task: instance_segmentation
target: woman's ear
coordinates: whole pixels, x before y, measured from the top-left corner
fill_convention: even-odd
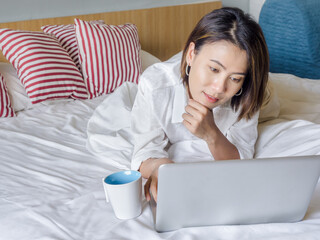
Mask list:
[[[195,54],[195,45],[192,41],[189,45],[188,50],[186,56],[186,62],[190,67],[192,64],[192,62],[194,58]]]

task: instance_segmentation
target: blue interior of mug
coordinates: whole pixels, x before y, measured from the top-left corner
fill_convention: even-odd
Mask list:
[[[127,171],[122,171],[111,174],[110,175],[106,177],[104,181],[108,184],[117,185],[129,183],[135,181],[140,178],[141,174],[140,172],[132,170],[125,170]]]

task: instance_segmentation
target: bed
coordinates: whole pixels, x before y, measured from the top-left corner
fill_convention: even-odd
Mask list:
[[[114,216],[111,205],[106,203],[101,178],[117,170],[130,168],[130,143],[121,129],[128,127],[126,121],[120,121],[112,115],[121,101],[130,105],[134,99],[137,80],[124,83],[128,87],[119,89],[116,82],[111,92],[98,93],[94,92],[88,97],[80,90],[72,90],[72,94],[55,97],[42,92],[38,95],[33,95],[34,91],[28,77],[33,73],[25,74],[16,60],[12,63],[8,62],[7,57],[2,56],[0,65],[2,97],[7,92],[10,108],[1,111],[0,127],[0,239],[8,240],[21,239],[185,239],[320,239],[320,182],[317,185],[305,217],[300,223],[280,223],[232,226],[214,226],[182,229],[164,233],[154,231],[151,209],[144,199],[142,213],[139,217],[129,220],[119,220]],[[272,85],[268,96],[269,100],[262,108],[259,123],[259,136],[256,146],[255,158],[267,157],[307,155],[320,155],[320,81],[300,77],[286,73],[270,73],[270,81]],[[79,20],[78,25],[85,24],[91,27],[101,24],[93,21],[101,20],[108,24],[119,24],[132,23],[136,25],[141,46],[136,45],[136,67],[140,73],[151,64],[174,57],[180,52],[187,35],[201,16],[213,9],[221,7],[221,2],[211,2],[156,8],[26,21],[11,23],[1,23],[0,28],[21,29],[28,31],[41,31],[41,26],[73,24],[75,18]],[[99,145],[93,150],[87,140],[92,136],[98,141],[105,140],[111,142],[113,146]],[[73,58],[68,58],[72,70],[77,71],[77,66],[70,63]],[[82,69],[81,74],[88,76],[90,72]],[[124,108],[124,116],[130,112],[129,108]],[[110,125],[100,120],[108,118]],[[126,97],[116,102],[118,96]],[[81,30],[75,29],[76,33],[80,35]],[[83,52],[79,47],[79,56]],[[80,75],[74,74],[75,80]],[[49,98],[43,100],[43,95]],[[40,84],[39,89],[45,87]],[[108,109],[110,114],[105,114]]]

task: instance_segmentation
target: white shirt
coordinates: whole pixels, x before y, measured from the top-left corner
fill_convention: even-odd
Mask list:
[[[187,92],[180,76],[180,68],[181,54],[178,54],[165,62],[155,64],[145,70],[139,80],[138,90],[132,110],[131,115],[131,129],[134,135],[134,150],[131,165],[132,169],[139,169],[141,162],[150,158],[169,158],[175,162],[200,161],[209,161],[214,159],[205,141],[193,135],[182,123],[183,120],[182,115],[185,111],[188,99]],[[213,113],[216,125],[229,141],[237,147],[241,159],[248,159],[253,157],[254,151],[254,146],[258,135],[257,128],[259,112],[257,113],[248,121],[244,119],[237,121],[239,112],[234,112],[229,103],[213,108]]]

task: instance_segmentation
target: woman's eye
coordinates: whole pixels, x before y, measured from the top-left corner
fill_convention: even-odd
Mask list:
[[[241,80],[241,78],[238,78],[230,77],[231,80],[235,82],[240,82]]]
[[[217,73],[218,71],[219,70],[213,67],[210,67],[210,70],[213,72]]]

